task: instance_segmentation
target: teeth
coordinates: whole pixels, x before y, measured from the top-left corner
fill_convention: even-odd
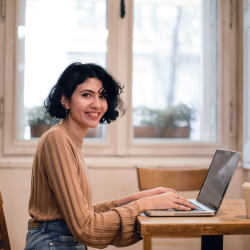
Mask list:
[[[88,113],[88,115],[97,117],[98,115],[98,113]]]

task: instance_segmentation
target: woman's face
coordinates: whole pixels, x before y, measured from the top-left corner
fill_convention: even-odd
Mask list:
[[[68,116],[68,121],[75,123],[75,125],[79,126],[83,128],[90,128],[88,127],[94,128],[98,126],[100,120],[106,111],[108,107],[106,99],[101,93],[103,85],[101,81],[96,78],[89,78],[81,84],[79,84],[73,93],[72,97],[70,102],[67,101],[67,105],[70,110]]]

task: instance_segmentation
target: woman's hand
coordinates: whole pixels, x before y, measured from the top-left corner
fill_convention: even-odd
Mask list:
[[[157,209],[165,209],[172,208],[182,210],[190,211],[191,209],[195,209],[196,207],[189,202],[186,198],[179,196],[176,192],[170,191],[164,193],[144,198],[141,199],[137,201],[138,204],[142,213],[146,210]]]
[[[116,200],[116,204],[117,206],[121,206],[140,199],[152,196],[161,194],[172,191],[172,192],[176,193],[176,191],[172,189],[169,188],[159,187],[157,188],[156,188],[139,192],[132,194],[122,198],[120,198]]]

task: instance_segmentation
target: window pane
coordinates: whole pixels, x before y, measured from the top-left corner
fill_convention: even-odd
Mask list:
[[[196,141],[217,141],[217,135],[217,30],[217,0],[186,0],[176,1],[168,0],[164,1],[156,0],[134,0],[133,58],[133,95],[132,99],[133,111],[133,126],[135,139],[144,138],[164,139],[171,138],[179,138]]]
[[[18,35],[19,39],[19,56],[18,73],[19,101],[18,105],[19,111],[19,139],[29,139],[33,137],[38,137],[52,125],[61,121],[52,119],[48,114],[44,114],[43,105],[44,100],[62,72],[69,64],[75,61],[80,61],[83,63],[94,62],[106,68],[108,30],[107,29],[106,0],[20,0],[20,9]],[[106,126],[97,127],[88,131],[85,138],[97,138],[97,140],[105,140]]]

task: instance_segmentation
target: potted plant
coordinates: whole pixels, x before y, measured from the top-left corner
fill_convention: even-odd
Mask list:
[[[25,122],[30,126],[31,136],[32,137],[40,137],[40,136],[54,125],[60,122],[60,119],[55,119],[51,117],[48,113],[46,113],[43,106],[33,106],[35,107],[26,109],[26,111]]]
[[[39,137],[48,130],[54,125],[60,122],[61,119],[55,119],[51,117],[48,113],[46,113],[43,106],[34,106],[36,107],[26,109],[25,123],[30,126],[30,131],[31,137]],[[99,125],[97,128],[90,128],[86,133],[85,137],[88,138],[92,138],[101,137],[102,133],[102,129]]]
[[[191,129],[190,125],[191,121],[195,119],[195,110],[191,108],[184,104],[177,105],[169,106],[164,110],[156,109],[151,109],[145,106],[136,108],[133,115],[139,119],[140,126],[134,126],[134,134],[135,138],[189,138]]]

